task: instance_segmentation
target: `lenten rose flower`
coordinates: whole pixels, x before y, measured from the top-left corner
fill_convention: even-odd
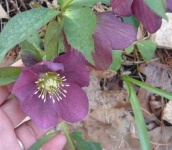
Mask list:
[[[115,14],[111,12],[105,12],[103,13],[97,13],[97,25],[94,33],[93,36],[95,48],[95,53],[94,51],[93,56],[95,63],[96,66],[101,69],[106,69],[111,65],[112,61],[112,50],[121,50],[126,48],[132,44],[136,39],[136,31],[132,25],[123,22],[118,18],[117,18]]]
[[[80,121],[84,119],[88,112],[88,99],[85,93],[81,88],[89,85],[89,68],[85,64],[85,60],[81,53],[75,51],[71,51],[66,53],[55,58],[53,62],[49,61],[43,61],[34,65],[30,67],[24,67],[21,74],[15,84],[13,88],[12,93],[16,95],[20,102],[21,108],[40,128],[47,128],[55,125],[58,123],[59,117],[66,121],[71,122],[75,122]]]
[[[101,13],[96,13],[97,21],[96,29],[95,30],[93,36],[94,44],[95,48],[93,53],[92,53],[95,64],[95,66],[91,65],[90,66],[96,69],[103,70],[107,69],[111,64],[112,62],[112,50],[121,50],[126,48],[132,44],[136,39],[136,31],[132,25],[123,22],[112,12],[105,12]],[[65,35],[65,32],[64,34],[63,40],[66,48],[66,49],[71,50],[73,49],[70,44],[69,44]]]
[[[161,18],[152,11],[149,7],[144,1],[145,0],[111,0],[111,4],[113,11],[117,14],[115,15],[124,16],[128,16],[135,15],[140,21],[143,25],[148,31],[148,32],[153,33],[157,31],[161,26],[162,22],[162,18]],[[172,12],[172,0],[167,0],[166,2],[166,6],[167,12]]]

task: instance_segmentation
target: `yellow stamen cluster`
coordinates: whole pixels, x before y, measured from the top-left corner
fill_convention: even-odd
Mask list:
[[[66,97],[66,95],[67,91],[63,88],[66,86],[68,86],[70,85],[65,83],[66,79],[63,75],[63,77],[60,77],[60,74],[53,72],[48,72],[46,73],[41,75],[37,81],[35,82],[37,85],[38,86],[37,89],[34,94],[40,93],[39,94],[38,98],[41,98],[45,102],[48,95],[52,101],[55,103],[56,98],[58,101],[62,100],[62,97]]]

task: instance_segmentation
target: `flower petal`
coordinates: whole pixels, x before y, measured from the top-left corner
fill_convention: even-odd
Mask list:
[[[41,64],[44,64],[50,69],[53,71],[65,70],[64,69],[64,68],[63,64],[59,63],[49,62],[50,61],[45,61]]]
[[[111,0],[111,4],[112,8],[115,13],[116,14],[120,16],[131,16],[132,14],[131,7],[133,0]]]
[[[89,75],[89,68],[86,66],[87,62],[81,53],[75,50],[71,50],[73,51],[69,51],[64,54],[57,57],[54,61],[55,62],[62,63],[64,66],[64,70],[61,74],[65,76],[67,80],[67,82],[71,82],[78,85],[82,87],[90,85],[89,84],[89,80],[90,82]]]
[[[25,99],[21,105],[21,109],[33,120],[38,127],[43,129],[48,128],[54,126],[58,123],[58,116],[53,107],[52,101],[47,94],[47,98],[45,102],[40,98],[38,98],[39,93],[35,94],[32,94],[32,97],[28,99]]]
[[[20,100],[18,101],[22,102],[27,99],[28,99],[32,96],[36,89],[36,86],[35,81],[37,80],[38,76],[32,72],[30,71],[32,70],[27,69],[23,69],[23,70],[18,79],[15,83],[12,90],[12,93],[16,95],[16,97]]]
[[[166,2],[167,8],[167,12],[172,12],[172,0],[167,0]]]
[[[66,97],[63,97],[63,99],[54,103],[54,106],[55,110],[59,116],[60,117],[66,121],[71,122],[75,122],[80,121],[84,119],[88,113],[88,99],[84,91],[77,85],[70,83],[70,86],[65,88],[67,91]]]
[[[97,16],[97,26],[95,30],[95,32],[93,36],[95,45],[95,52],[93,55],[95,62],[96,66],[97,66],[102,69],[106,69],[111,63],[112,61],[111,50],[114,50],[123,49],[127,47],[132,44],[132,42],[136,40],[136,32],[133,26],[130,25],[126,23],[122,22],[111,12],[107,12],[103,13],[98,13]]]
[[[132,5],[132,10],[134,15],[140,20],[143,25],[148,31],[148,32],[153,33],[157,31],[160,27],[162,22],[162,19],[152,11],[144,1],[145,0],[134,0],[133,4]]]
[[[95,48],[95,52],[93,54],[93,59],[94,57],[95,64],[97,68],[97,69],[104,70],[108,68],[112,62],[112,50],[110,46],[96,39],[98,37],[94,36],[93,36],[95,40],[94,42]]]
[[[64,70],[64,68],[63,64],[59,63],[56,63],[48,61],[43,61],[39,63],[38,63],[35,65],[31,67],[30,66],[30,70],[34,73],[38,75],[41,73],[45,73],[49,71],[57,71]]]

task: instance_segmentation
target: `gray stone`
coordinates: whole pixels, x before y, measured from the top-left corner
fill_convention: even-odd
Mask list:
[[[158,46],[159,47],[161,48],[172,49],[172,13],[167,13],[168,19],[169,17],[168,23],[167,21],[163,19],[162,21],[162,25],[161,27],[156,33],[152,34],[150,38],[151,38],[151,40],[155,42]]]

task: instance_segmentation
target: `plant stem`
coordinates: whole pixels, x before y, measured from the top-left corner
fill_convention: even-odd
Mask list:
[[[61,11],[65,11],[65,10],[67,7],[73,0],[67,0],[63,5],[61,9],[63,10]]]
[[[68,131],[68,128],[65,122],[61,122],[61,126],[65,135],[67,139],[71,150],[75,150],[75,147],[74,146],[71,138]]]

